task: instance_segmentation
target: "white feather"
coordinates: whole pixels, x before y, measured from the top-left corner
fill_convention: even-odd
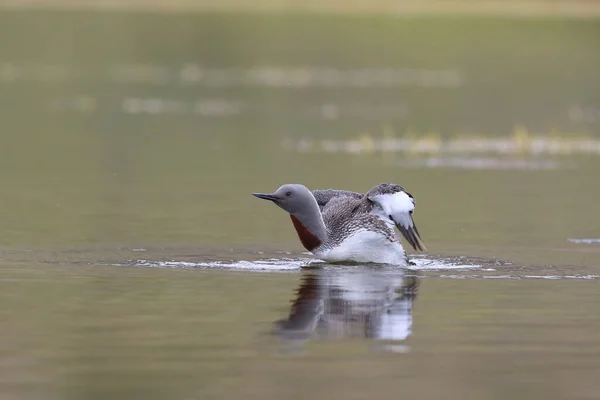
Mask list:
[[[401,191],[393,194],[383,194],[370,197],[371,200],[380,205],[380,208],[373,209],[373,214],[377,215],[386,222],[399,224],[406,228],[412,227],[413,224],[410,212],[415,209],[414,200],[405,192]],[[390,216],[392,217],[393,221],[389,220]]]

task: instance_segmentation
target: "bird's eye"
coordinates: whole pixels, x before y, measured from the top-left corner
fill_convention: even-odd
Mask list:
[[[287,192],[286,193],[287,198],[288,197],[291,196],[291,192],[289,191]]]

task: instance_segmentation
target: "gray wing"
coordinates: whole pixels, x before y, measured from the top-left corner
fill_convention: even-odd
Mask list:
[[[376,216],[387,224],[392,222],[404,237],[415,250],[426,251],[425,247],[412,216],[415,204],[415,198],[401,186],[393,183],[382,183],[373,187],[365,194],[350,191],[330,189],[312,191],[321,210],[325,214],[328,208],[334,205],[339,209],[340,205],[344,204],[344,211],[355,214],[370,214]],[[338,205],[338,199],[348,198]]]
[[[332,233],[331,238],[331,244],[334,246],[338,244],[351,233],[362,229],[367,225],[372,230],[378,231],[383,234],[386,238],[392,242],[398,241],[392,225],[387,223],[377,215],[369,211],[370,207],[364,205],[371,202],[365,197],[359,199],[347,196],[338,196],[331,198],[323,209],[322,216],[328,230]]]
[[[317,190],[311,191],[317,202],[321,211],[323,211],[323,208],[329,203],[331,199],[339,197],[347,197],[358,200],[362,198],[364,195],[360,193],[350,191],[330,189],[324,190]]]
[[[396,184],[390,183],[382,183],[371,188],[367,193],[367,196],[372,197],[370,196],[380,195],[391,194],[389,195],[395,194],[399,192],[404,192],[408,194],[412,197],[402,186]]]
[[[332,189],[327,189],[325,190],[313,190],[312,193],[316,200],[321,210],[334,198],[341,197],[349,197],[358,200],[363,199],[365,194],[351,191]],[[372,188],[366,193],[367,197],[371,197],[376,195],[389,194],[393,194],[402,191],[406,192],[404,188],[399,185],[390,183],[382,183]],[[361,204],[361,210],[368,212],[367,208],[371,206],[370,202],[365,202],[365,204]]]

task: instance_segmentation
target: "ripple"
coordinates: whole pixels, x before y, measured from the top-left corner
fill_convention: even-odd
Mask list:
[[[434,257],[414,256],[411,260],[412,264],[407,268],[400,268],[388,265],[366,264],[331,264],[318,259],[301,257],[300,258],[280,257],[267,258],[254,260],[228,260],[224,261],[208,260],[196,262],[192,261],[139,259],[103,264],[112,266],[127,267],[187,269],[208,269],[255,272],[297,272],[310,267],[317,267],[323,270],[334,271],[358,271],[362,268],[369,269],[373,267],[390,272],[410,273],[411,271],[424,273],[423,278],[434,278],[463,280],[476,279],[524,280],[528,279],[549,280],[600,280],[600,275],[589,273],[576,273],[570,268],[566,269],[558,266],[549,267],[516,265],[511,262],[473,257]],[[443,273],[452,270],[451,274]],[[559,270],[564,274],[556,274]]]
[[[320,263],[320,260],[306,259],[274,258],[272,259],[267,259],[251,261],[242,260],[222,261],[191,262],[185,261],[166,261],[144,260],[135,260],[131,261],[126,264],[112,264],[118,266],[152,267],[153,268],[205,268],[242,270],[259,271],[290,271],[298,270],[311,264]]]
[[[333,265],[317,259],[307,258],[268,258],[250,261],[246,260],[214,261],[202,261],[198,262],[184,261],[177,261],[173,260],[169,261],[151,260],[144,259],[128,261],[122,264],[116,263],[111,265],[118,266],[125,266],[159,268],[206,268],[254,271],[292,271],[299,270],[305,267],[314,266],[318,266],[336,268],[340,268],[340,264]],[[414,270],[432,271],[441,270],[470,270],[482,267],[473,260],[464,259],[438,259],[416,258],[411,260],[414,264],[407,269]],[[351,264],[356,267],[361,264]]]
[[[439,270],[463,270],[478,269],[483,267],[479,264],[474,260],[470,260],[466,259],[465,260],[457,259],[444,259],[414,258],[410,260],[416,265],[409,266],[409,269],[434,271]]]
[[[577,280],[595,280],[600,279],[600,275],[531,275],[513,275],[508,274],[504,275],[440,275],[439,278],[446,279],[489,279],[512,280],[534,279],[555,280],[562,280],[566,279]]]
[[[600,238],[569,238],[568,241],[572,243],[583,244],[600,244]]]

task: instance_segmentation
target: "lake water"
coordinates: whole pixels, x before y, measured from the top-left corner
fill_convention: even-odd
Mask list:
[[[598,40],[600,25],[596,20],[344,17],[295,15],[6,12],[0,12],[0,179],[4,189],[0,198],[0,393],[1,399],[172,399],[389,398],[401,396],[459,399],[600,399],[600,211],[600,92]],[[249,194],[274,191],[281,183],[298,182],[315,189],[330,187],[364,192],[384,180],[404,185],[416,198],[415,219],[429,252],[415,255],[411,269],[326,265],[304,252],[285,213]]]

